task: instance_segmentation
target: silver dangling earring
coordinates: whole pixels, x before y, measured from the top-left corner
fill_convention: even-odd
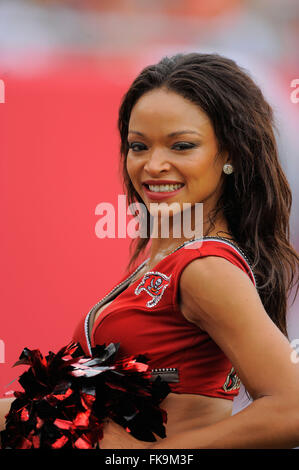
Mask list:
[[[223,172],[228,175],[232,173],[233,173],[234,170],[232,165],[230,164],[225,164],[223,167]]]

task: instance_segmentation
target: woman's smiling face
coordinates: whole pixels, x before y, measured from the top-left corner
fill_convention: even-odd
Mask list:
[[[128,134],[129,151],[127,157],[127,171],[135,189],[151,213],[150,204],[162,202],[169,204],[178,202],[183,210],[182,203],[189,203],[193,206],[197,202],[204,203],[203,207],[205,215],[214,208],[221,194],[221,190],[223,174],[222,169],[227,160],[222,157],[217,158],[218,146],[213,127],[209,118],[198,106],[175,92],[160,88],[146,93],[137,101],[132,110],[129,123]]]

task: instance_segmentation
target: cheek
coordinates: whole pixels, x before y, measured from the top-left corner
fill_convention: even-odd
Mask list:
[[[134,177],[134,175],[136,175],[138,171],[138,164],[135,159],[131,158],[128,155],[126,164],[127,170],[127,171],[131,179],[135,178]]]
[[[128,155],[126,162],[126,167],[128,175],[136,191],[138,191],[138,186],[139,176],[138,176],[140,172],[140,164],[134,158],[130,158]]]
[[[187,177],[196,180],[196,179],[200,180],[207,179],[212,179],[216,176],[220,177],[219,176],[219,170],[218,166],[212,161],[208,159],[204,158],[198,158],[194,159],[185,160],[182,165],[180,165],[182,172],[186,174]]]
[[[128,175],[129,175],[130,179],[132,179],[135,172],[134,165],[134,164],[131,158],[129,157],[127,157],[126,163],[126,167]]]
[[[201,189],[207,189],[212,190],[217,187],[221,180],[222,172],[222,168],[221,164],[216,163],[212,161],[205,160],[201,160],[196,163],[194,162],[185,162],[184,169],[184,173],[194,188]]]

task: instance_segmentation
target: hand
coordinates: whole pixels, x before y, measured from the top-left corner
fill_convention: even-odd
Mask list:
[[[99,445],[100,449],[150,449],[154,443],[150,442],[141,441],[135,438],[122,427],[110,419],[105,425],[103,431],[103,439],[99,441]]]

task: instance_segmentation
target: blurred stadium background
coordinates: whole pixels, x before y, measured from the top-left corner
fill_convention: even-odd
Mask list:
[[[298,184],[299,104],[291,101],[291,81],[299,78],[299,3],[295,0],[134,0],[0,0],[0,78],[5,85],[5,103],[0,103],[1,183],[0,209],[2,218],[1,249],[1,316],[0,337],[5,345],[5,361],[0,359],[0,395],[19,386],[15,382],[8,385],[21,371],[10,368],[24,347],[39,348],[45,353],[56,350],[68,342],[78,320],[117,282],[128,260],[128,240],[98,239],[95,235],[95,206],[102,201],[117,203],[117,194],[123,193],[118,172],[118,157],[117,110],[123,93],[141,68],[157,61],[163,56],[183,52],[216,52],[231,58],[248,70],[259,84],[275,111],[281,160],[293,191],[293,206],[291,230],[293,244],[299,250],[299,188]],[[299,298],[288,312],[289,339],[299,338]],[[236,411],[249,403],[242,392],[233,405]]]

